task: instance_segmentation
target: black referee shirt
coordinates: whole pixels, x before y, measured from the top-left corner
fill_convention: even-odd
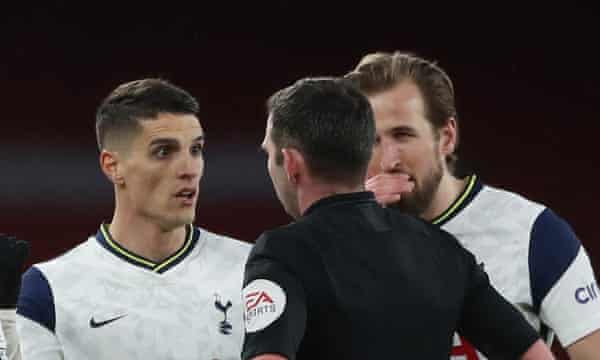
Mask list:
[[[517,311],[492,288],[484,271],[476,263],[473,255],[463,248],[452,235],[422,220],[380,207],[370,191],[330,196],[315,203],[294,223],[263,233],[258,239],[245,268],[244,291],[246,336],[242,356],[244,360],[265,353],[280,354],[291,359],[449,359],[453,335],[455,329],[491,359],[516,359],[538,339],[538,335]]]

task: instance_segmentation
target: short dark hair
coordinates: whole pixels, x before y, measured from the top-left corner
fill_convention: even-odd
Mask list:
[[[450,118],[454,118],[458,125],[458,119],[455,102],[454,87],[450,78],[443,69],[433,62],[409,53],[397,51],[392,53],[378,52],[369,54],[363,57],[353,71],[344,76],[350,80],[364,92],[367,96],[379,94],[392,88],[403,81],[412,81],[418,88],[424,100],[426,117],[436,131],[445,125]],[[457,159],[455,154],[450,154],[446,160],[451,168]]]
[[[197,115],[199,108],[197,101],[186,91],[163,79],[149,78],[125,83],[117,87],[106,97],[98,108],[96,114],[96,134],[98,146],[101,151],[106,147],[108,139],[114,134],[137,130],[139,126],[139,121],[154,119],[161,113],[184,114],[190,114]]]
[[[375,129],[373,112],[367,98],[347,80],[336,78],[306,78],[298,81],[292,85],[277,92],[268,99],[267,107],[272,123],[271,137],[276,149],[276,163],[282,164],[281,148],[296,147],[306,158],[309,170],[315,176],[327,181],[349,184],[363,184],[375,137]]]

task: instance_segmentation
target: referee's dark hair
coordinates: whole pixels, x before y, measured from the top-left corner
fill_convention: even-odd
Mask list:
[[[374,115],[368,100],[350,81],[338,78],[306,78],[298,81],[292,85],[277,92],[268,99],[267,107],[272,123],[271,137],[276,149],[276,163],[280,165],[284,161],[280,149],[292,146],[302,153],[312,174],[326,181],[353,185],[364,182],[366,171],[372,152],[375,136]]]
[[[162,79],[148,78],[122,84],[115,89],[106,97],[97,110],[96,115],[96,134],[98,146],[101,151],[106,148],[111,146],[111,139],[116,138],[115,133],[121,138],[125,133],[133,133],[140,128],[139,121],[155,119],[160,113],[189,114],[197,115],[199,106],[195,98],[186,91]]]

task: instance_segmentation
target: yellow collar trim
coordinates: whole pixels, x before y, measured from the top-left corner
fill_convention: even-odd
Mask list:
[[[158,272],[162,269],[178,259],[182,255],[187,251],[192,244],[192,240],[194,231],[191,225],[186,225],[186,229],[188,234],[184,246],[174,254],[165,260],[158,264],[136,255],[133,253],[127,250],[113,240],[108,228],[108,224],[102,224],[100,228],[106,242],[114,251],[124,256],[130,260],[136,262],[152,269],[153,272]]]
[[[450,207],[445,210],[441,215],[431,221],[434,224],[438,224],[444,221],[454,214],[459,207],[461,206],[472,191],[476,183],[477,177],[476,175],[471,175],[469,179],[466,187],[462,194],[452,203]]]

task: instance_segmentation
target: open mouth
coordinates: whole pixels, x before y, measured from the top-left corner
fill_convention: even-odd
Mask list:
[[[178,198],[180,198],[186,200],[193,200],[196,194],[196,190],[194,189],[183,189],[181,190],[174,195]]]

